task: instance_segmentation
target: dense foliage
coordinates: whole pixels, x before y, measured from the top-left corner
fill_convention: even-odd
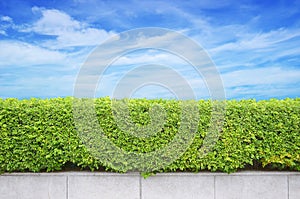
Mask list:
[[[231,100],[226,101],[226,110],[224,123],[219,137],[213,148],[205,156],[200,156],[199,152],[211,123],[212,102],[203,100],[197,102],[199,110],[198,121],[198,128],[186,151],[170,164],[153,172],[184,171],[192,171],[196,172],[202,170],[232,172],[242,169],[277,169],[300,170],[300,99],[290,99],[280,100],[273,99],[260,101],[250,100],[237,101]],[[87,147],[89,143],[78,134],[74,119],[73,107],[74,98],[35,99],[25,100],[11,99],[0,99],[0,172],[27,171],[53,171],[67,169],[77,169],[104,170],[124,172],[135,169],[134,162],[121,162],[125,159],[121,157],[118,166],[110,164],[95,155],[93,147]],[[191,103],[190,101],[133,99],[124,101],[128,102],[130,119],[135,126],[142,127],[152,122],[149,113],[150,107],[158,103],[165,111],[165,115],[159,116],[165,121],[157,131],[148,136],[136,136],[123,130],[114,119],[112,101],[108,98],[93,99],[99,126],[103,131],[104,135],[116,146],[129,153],[137,153],[144,154],[164,148],[174,139],[180,126],[181,105]],[[96,146],[100,147],[93,140],[89,140]],[[144,165],[146,171],[150,163]]]

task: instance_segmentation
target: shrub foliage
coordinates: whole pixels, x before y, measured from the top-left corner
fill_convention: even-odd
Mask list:
[[[188,171],[198,172],[202,170],[232,172],[242,169],[271,169],[300,170],[300,98],[279,100],[274,99],[258,101],[252,100],[243,100],[239,101],[231,100],[226,101],[226,113],[224,123],[219,137],[212,150],[203,156],[199,156],[199,152],[210,125],[212,108],[211,101],[199,100],[197,104],[199,108],[198,129],[192,141],[186,151],[170,164],[153,172]],[[76,129],[73,111],[73,98],[38,99],[19,100],[14,98],[0,99],[0,172],[29,171],[53,171],[77,168],[95,170],[102,170],[124,172],[132,170],[134,162],[121,162],[118,168],[95,156],[87,145],[88,141],[83,142]],[[126,100],[129,104],[130,120],[134,127],[142,127],[152,122],[149,112],[151,106],[158,104],[165,109],[165,115],[160,116],[165,120],[160,129],[149,136],[138,137],[121,129],[114,119],[112,101],[108,98],[96,98],[94,102],[98,122],[106,137],[116,146],[129,153],[147,153],[158,150],[168,145],[175,137],[180,127],[181,104],[190,103],[189,101],[169,100],[155,99],[157,100],[135,99]],[[143,165],[147,171],[147,164]],[[120,160],[124,161],[121,156]]]

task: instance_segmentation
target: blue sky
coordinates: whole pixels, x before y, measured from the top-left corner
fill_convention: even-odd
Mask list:
[[[198,43],[204,48],[216,66],[224,85],[224,89],[227,99],[247,99],[251,98],[260,99],[295,97],[299,97],[300,89],[300,0],[294,0],[237,1],[231,0],[159,1],[137,1],[71,0],[60,1],[56,0],[41,1],[35,0],[11,0],[0,2],[0,98],[6,98],[10,97],[23,98],[37,97],[42,98],[72,96],[77,75],[82,65],[97,46],[118,33],[136,28],[153,27],[166,28],[180,32]],[[179,73],[188,81],[194,91],[197,98],[209,98],[209,93],[204,80],[196,76],[187,63],[175,56],[165,52],[154,50],[142,50],[121,57],[107,70],[95,96],[104,96],[111,95],[118,82],[127,72],[140,65],[157,63],[171,67]],[[162,85],[147,85],[132,93],[132,97],[163,98],[171,98],[175,95]],[[165,74],[159,67],[154,67],[152,72],[156,74]],[[139,73],[141,79],[147,73]]]

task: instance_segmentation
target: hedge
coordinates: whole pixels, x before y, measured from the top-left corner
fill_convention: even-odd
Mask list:
[[[164,148],[175,139],[184,121],[181,119],[182,107],[193,103],[197,105],[199,113],[196,118],[197,124],[196,129],[182,129],[187,136],[194,130],[192,141],[184,140],[189,138],[182,136],[183,142],[188,142],[188,147],[167,165],[162,168],[158,168],[154,170],[147,170],[157,162],[146,162],[142,165],[136,162],[119,157],[112,151],[108,151],[105,156],[101,156],[105,147],[98,144],[97,131],[92,132],[94,127],[89,125],[94,117],[85,114],[74,116],[74,108],[77,100],[83,102],[91,102],[91,99],[75,99],[71,97],[66,98],[38,99],[28,99],[20,100],[12,98],[0,99],[0,172],[8,172],[29,171],[33,172],[46,171],[54,171],[72,169],[105,170],[119,172],[125,172],[137,169],[145,174],[149,173],[179,171],[188,171],[197,172],[202,170],[211,171],[234,172],[241,169],[253,169],[300,170],[300,98],[279,100],[275,99],[257,101],[253,100],[227,100],[223,124],[219,135],[212,148],[204,155],[199,155],[206,136],[211,126],[212,108],[213,102],[204,100],[194,101],[167,100],[159,99],[150,100],[142,99],[134,99],[112,100],[108,97],[92,99],[94,105],[97,122],[104,136],[117,147],[129,154],[148,154]],[[125,130],[115,119],[115,114],[117,110],[122,110],[117,120],[131,121],[129,130]],[[159,123],[159,120],[151,121],[151,114],[158,114],[162,122],[158,128],[150,123]],[[87,122],[83,129],[75,122],[76,117],[82,117]],[[128,132],[135,128],[140,129],[141,137]],[[114,111],[113,101],[117,105],[125,105]],[[83,137],[84,133],[90,133],[89,137]],[[175,145],[180,148],[182,140]],[[148,134],[153,128],[156,132]],[[157,111],[151,111],[155,105]],[[192,117],[185,122],[193,121]],[[128,110],[129,116],[124,114]]]

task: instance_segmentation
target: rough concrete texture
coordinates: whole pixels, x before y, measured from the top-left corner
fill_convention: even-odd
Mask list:
[[[164,173],[144,179],[137,173],[120,174],[112,173],[86,172],[61,172],[57,173],[20,173],[4,174],[0,175],[0,199],[100,199],[183,199],[250,199],[254,198],[261,199],[300,199],[300,172],[240,172],[231,174],[217,173]]]

